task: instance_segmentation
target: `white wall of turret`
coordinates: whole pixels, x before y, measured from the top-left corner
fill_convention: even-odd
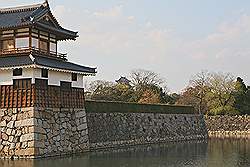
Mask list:
[[[21,76],[13,76],[13,71],[12,69],[4,70],[0,70],[0,85],[12,85],[13,83],[13,79],[32,79],[32,85],[33,83],[34,85],[36,77],[38,79],[47,79],[49,85],[60,86],[60,83],[61,81],[70,82],[72,83],[72,87],[83,88],[83,75],[81,74],[77,74],[77,81],[72,81],[72,73],[68,72],[63,72],[59,71],[51,70],[48,71],[48,78],[43,78],[41,73],[42,69],[38,68],[23,68]]]

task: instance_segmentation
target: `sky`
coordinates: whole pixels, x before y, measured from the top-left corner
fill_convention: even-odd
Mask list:
[[[93,67],[97,67],[97,76],[87,80],[95,80],[99,79],[113,81],[117,79],[121,76],[127,76],[131,70],[138,69],[150,70],[160,74],[160,76],[164,77],[171,92],[180,92],[189,84],[189,80],[197,73],[203,70],[207,70],[213,72],[228,72],[243,78],[246,84],[250,84],[250,0],[154,0],[49,0],[52,11],[62,26],[71,30],[78,31],[80,36],[76,41],[59,42],[59,52],[68,53],[68,57],[70,61]],[[0,8],[19,5],[33,4],[43,2],[38,0],[0,0]]]

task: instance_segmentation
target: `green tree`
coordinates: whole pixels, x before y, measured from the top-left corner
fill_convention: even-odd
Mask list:
[[[235,84],[234,77],[229,73],[214,73],[202,72],[197,74],[196,74],[190,82],[190,84],[187,89],[185,89],[180,98],[177,102],[177,104],[193,105],[197,111],[197,112],[202,113],[215,115],[220,114],[237,114],[240,112],[234,107],[235,101],[234,93],[235,91]]]
[[[212,73],[208,83],[209,91],[206,95],[206,97],[208,104],[209,110],[209,114],[217,115],[218,114],[239,114],[239,111],[234,107],[235,101],[234,94],[233,96],[235,89],[235,84],[234,77],[229,73]]]
[[[235,108],[242,114],[250,114],[250,91],[249,87],[246,86],[242,78],[238,77],[235,85],[235,92],[234,96],[235,98]]]

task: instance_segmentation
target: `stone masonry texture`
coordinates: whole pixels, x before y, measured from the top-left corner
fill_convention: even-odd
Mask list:
[[[0,109],[0,158],[35,158],[55,156],[77,153],[88,151],[88,133],[86,119],[86,114],[84,109],[79,109],[39,108],[29,107],[31,108],[13,109]]]
[[[171,141],[192,140],[206,139],[208,138],[205,122],[203,116],[191,114],[170,114],[148,113],[87,113],[87,118],[89,135],[90,147],[91,150],[113,147],[121,147],[131,145],[145,144],[154,143],[158,143]]]
[[[231,116],[227,115],[222,115],[220,116],[206,116],[205,119],[209,135],[210,138],[237,138],[250,139],[250,116],[248,115]]]
[[[152,113],[121,113],[117,112],[107,113],[89,113],[82,109],[49,108],[29,107],[31,108],[13,109],[0,109],[0,158],[42,158],[77,154],[92,150],[123,147],[127,146],[144,144],[161,143],[172,141],[194,140],[207,139],[208,135],[205,122],[202,115],[192,114],[174,114]]]

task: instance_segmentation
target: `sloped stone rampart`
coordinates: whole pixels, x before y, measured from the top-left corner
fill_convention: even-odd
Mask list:
[[[89,135],[90,147],[91,150],[100,149],[114,147],[122,147],[131,145],[135,145],[155,143],[159,143],[171,141],[196,140],[203,139],[207,139],[207,132],[205,122],[203,116],[192,114],[172,114],[150,113],[95,113],[87,113]]]

